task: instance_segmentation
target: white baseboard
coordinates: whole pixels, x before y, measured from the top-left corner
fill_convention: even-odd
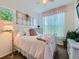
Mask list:
[[[2,55],[0,55],[0,59],[1,58],[8,55],[12,53],[12,51],[11,51],[9,52],[8,52]]]

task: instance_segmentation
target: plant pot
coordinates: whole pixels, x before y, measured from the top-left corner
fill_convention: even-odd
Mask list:
[[[79,38],[76,38],[75,41],[78,42],[79,42]]]

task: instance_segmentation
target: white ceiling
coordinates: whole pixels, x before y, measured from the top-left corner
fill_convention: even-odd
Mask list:
[[[54,1],[47,4],[48,5],[43,5],[41,2],[40,4],[40,0],[0,0],[0,6],[6,6],[12,8],[16,10],[18,10],[22,12],[27,13],[31,15],[37,15],[35,14],[40,13],[48,10],[54,8],[58,7],[62,5],[67,5],[65,4],[73,3],[75,1],[73,0],[54,0]]]

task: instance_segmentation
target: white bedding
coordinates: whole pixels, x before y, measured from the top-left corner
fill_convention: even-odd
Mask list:
[[[25,36],[17,35],[15,39],[15,43],[14,41],[16,47],[20,48],[21,50],[25,52],[31,56],[32,56],[36,59],[53,59],[53,57],[55,50],[56,46],[55,41],[53,38],[51,41],[51,38],[48,42],[48,44],[42,41],[35,39],[38,37],[36,36]]]

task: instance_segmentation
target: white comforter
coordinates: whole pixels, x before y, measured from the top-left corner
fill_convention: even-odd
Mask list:
[[[42,41],[35,39],[38,37],[36,36],[23,36],[17,35],[15,39],[15,44],[16,46],[24,51],[30,55],[37,59],[53,59],[54,51],[55,53],[55,48],[56,48],[54,39],[49,39],[48,44]]]

